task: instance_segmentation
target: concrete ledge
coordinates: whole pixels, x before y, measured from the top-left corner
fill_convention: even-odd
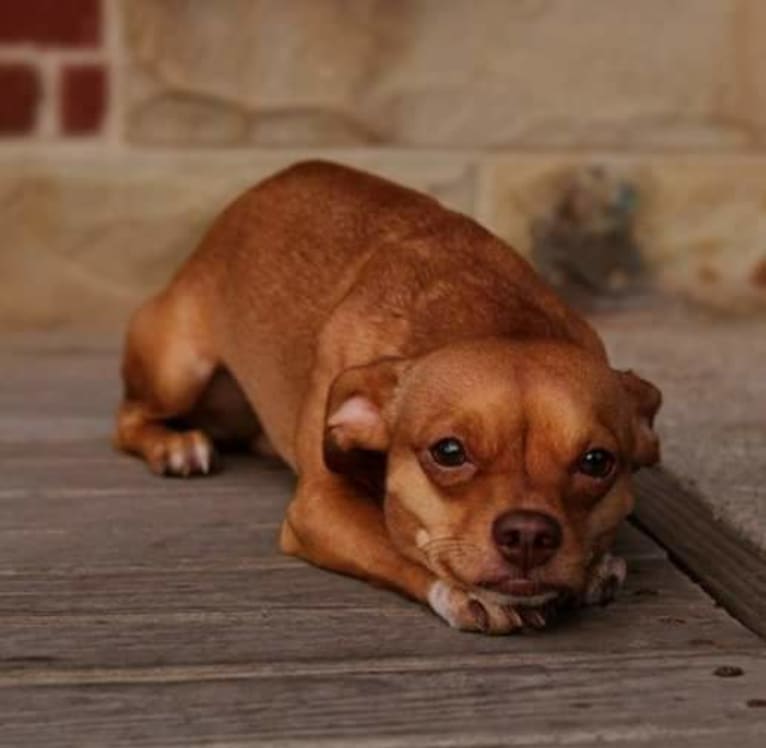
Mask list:
[[[705,503],[717,521],[724,523],[739,537],[757,547],[766,556],[766,487],[763,474],[766,434],[763,405],[766,401],[766,379],[763,375],[763,363],[766,359],[766,323],[757,319],[740,321],[713,319],[706,315],[691,315],[678,308],[666,307],[657,309],[598,317],[593,320],[606,342],[613,364],[621,368],[632,368],[656,384],[663,392],[664,402],[657,421],[662,447],[663,466],[671,473],[682,478],[685,486]]]
[[[766,556],[756,548],[715,517],[709,503],[687,488],[669,473],[661,470],[650,470],[640,474],[637,481],[639,498],[634,515],[635,523],[668,550],[670,557],[734,616],[760,636],[766,637]]]

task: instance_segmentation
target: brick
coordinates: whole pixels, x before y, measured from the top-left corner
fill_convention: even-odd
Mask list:
[[[102,11],[101,0],[0,0],[0,42],[9,43],[35,43],[47,46],[80,47],[100,44],[102,31]]]
[[[106,111],[107,79],[105,68],[100,65],[70,65],[63,68],[61,72],[60,97],[60,112],[62,133],[70,135],[97,133],[101,129]]]
[[[0,69],[0,122],[0,135],[25,134],[35,129],[36,115],[41,93],[40,81],[37,70],[32,65],[22,64],[1,64]]]

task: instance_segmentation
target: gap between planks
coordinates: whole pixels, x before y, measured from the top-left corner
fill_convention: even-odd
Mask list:
[[[672,560],[732,615],[760,637],[766,637],[766,557],[713,516],[711,509],[698,494],[682,485],[676,477],[658,467],[639,474],[637,478],[638,499],[634,515],[635,524],[668,551]]]

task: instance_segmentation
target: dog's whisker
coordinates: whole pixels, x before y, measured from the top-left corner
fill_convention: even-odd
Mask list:
[[[482,549],[474,543],[455,536],[444,536],[433,538],[420,547],[429,565],[436,573],[449,578],[454,578],[456,574],[450,562],[457,561],[470,564],[472,560],[482,556]]]
[[[439,542],[432,542],[421,548],[421,550],[426,556],[443,555],[447,554],[459,556],[476,555],[480,555],[482,550],[473,544],[457,540],[447,540]]]

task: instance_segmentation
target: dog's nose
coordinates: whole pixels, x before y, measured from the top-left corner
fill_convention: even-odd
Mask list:
[[[539,512],[523,510],[504,513],[494,521],[492,529],[493,538],[503,555],[512,563],[520,567],[525,574],[530,569],[543,564],[550,559],[561,545],[562,535],[560,524],[552,517]]]

